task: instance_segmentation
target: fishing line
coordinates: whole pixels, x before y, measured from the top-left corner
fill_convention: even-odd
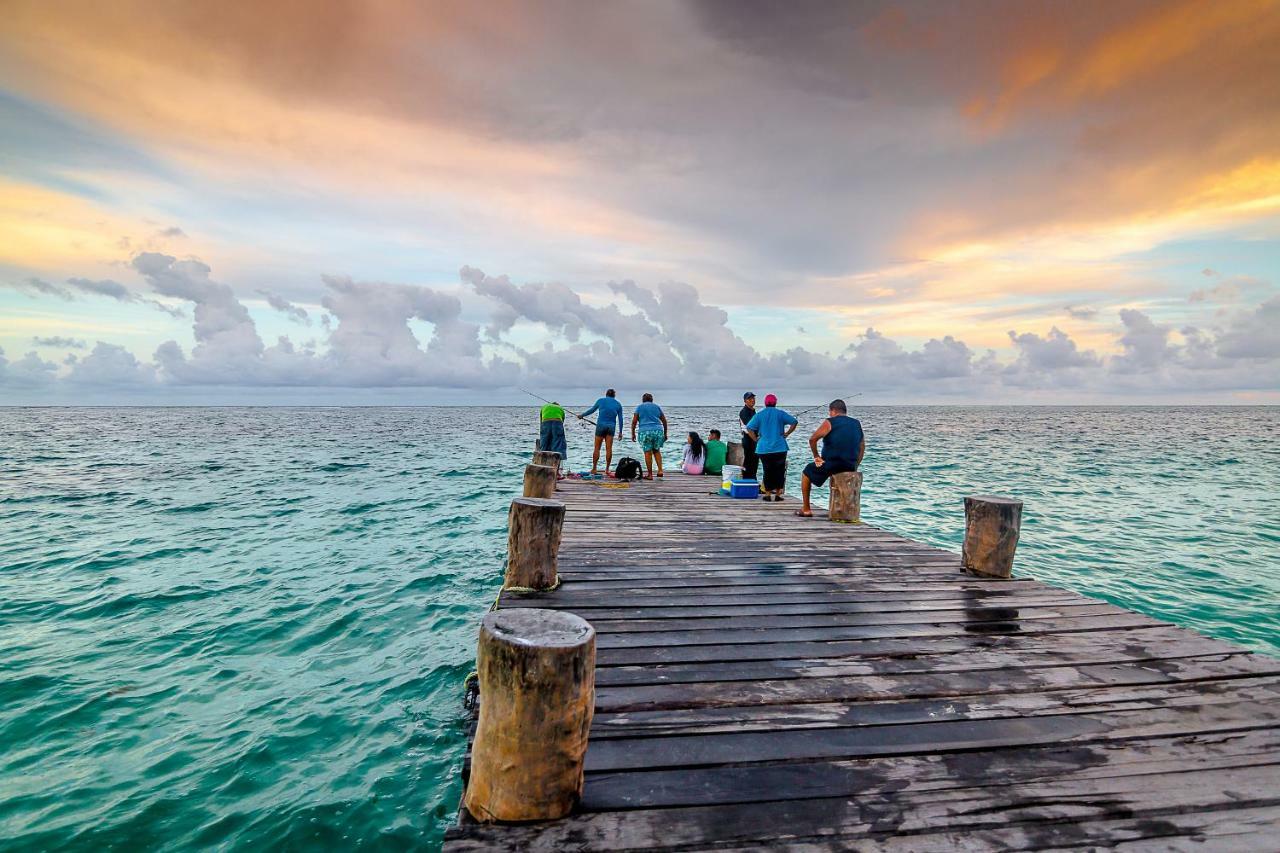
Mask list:
[[[524,388],[519,388],[519,390],[545,403],[556,405],[561,405],[556,402],[540,396]],[[596,426],[597,422],[591,418],[582,416],[577,413],[565,408],[567,413],[575,416],[579,420]]]

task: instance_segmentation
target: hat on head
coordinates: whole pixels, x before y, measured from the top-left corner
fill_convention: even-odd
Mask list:
[[[750,398],[754,398],[755,396],[754,392],[748,391],[743,394],[743,399],[745,400]]]
[[[773,394],[768,394],[765,398],[765,406],[774,406],[777,404],[778,400],[777,396]]]

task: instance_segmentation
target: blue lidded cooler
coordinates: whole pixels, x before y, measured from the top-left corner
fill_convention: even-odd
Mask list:
[[[740,499],[758,499],[760,494],[760,489],[758,481],[753,479],[735,479],[730,481],[728,497]]]

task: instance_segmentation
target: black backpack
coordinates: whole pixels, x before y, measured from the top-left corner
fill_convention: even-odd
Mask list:
[[[633,458],[629,457],[624,457],[618,461],[615,471],[616,478],[621,481],[630,481],[639,479],[641,475],[642,470],[640,462]]]

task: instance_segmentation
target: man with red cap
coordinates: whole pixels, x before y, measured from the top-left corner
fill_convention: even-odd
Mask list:
[[[761,498],[766,501],[782,502],[785,488],[786,468],[786,459],[789,448],[786,439],[797,427],[798,421],[793,415],[777,407],[778,398],[770,393],[765,399],[765,410],[756,412],[743,431],[755,441],[757,455],[763,468],[763,478]]]

